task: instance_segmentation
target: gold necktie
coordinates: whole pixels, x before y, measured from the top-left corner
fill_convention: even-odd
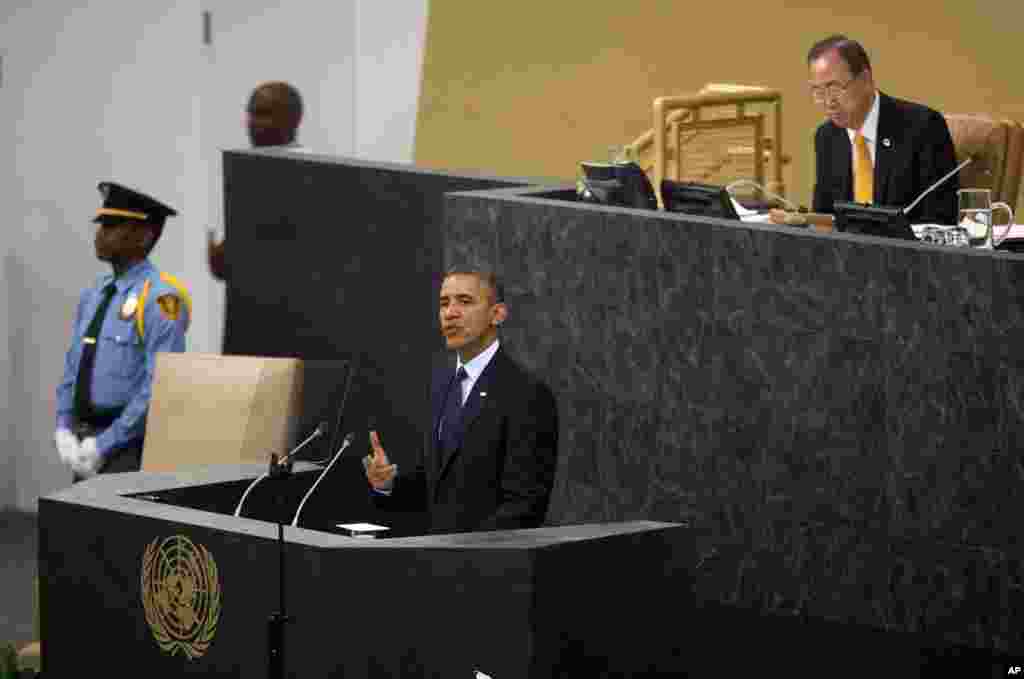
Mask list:
[[[854,140],[854,150],[855,154],[854,165],[855,169],[854,180],[854,200],[859,203],[873,203],[873,168],[868,146],[863,136],[858,130]]]

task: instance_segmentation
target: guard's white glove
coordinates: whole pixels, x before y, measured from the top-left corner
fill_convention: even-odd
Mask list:
[[[62,462],[67,465],[72,466],[78,455],[79,443],[77,437],[68,429],[62,428],[56,430],[54,437],[56,447]]]
[[[90,437],[82,440],[78,447],[78,452],[72,467],[76,474],[84,478],[89,478],[95,475],[98,471],[101,464],[101,458],[98,452],[95,437]]]

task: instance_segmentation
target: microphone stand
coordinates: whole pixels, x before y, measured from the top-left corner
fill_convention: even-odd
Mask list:
[[[284,653],[285,625],[294,620],[286,614],[286,603],[285,586],[286,581],[285,564],[285,549],[283,537],[284,520],[282,515],[284,506],[282,493],[275,493],[275,520],[277,524],[277,538],[279,562],[279,608],[268,617],[268,679],[283,679],[285,663]],[[279,481],[291,478],[292,470],[290,460],[283,464],[279,462],[276,454],[271,455],[268,478]]]
[[[275,503],[275,515],[278,531],[279,577],[279,609],[270,615],[268,619],[268,678],[273,679],[283,679],[285,663],[284,645],[285,639],[285,625],[295,619],[286,614],[285,601],[285,552],[283,536],[283,499],[278,492]],[[314,432],[289,453],[279,460],[275,454],[271,455],[268,472],[264,476],[274,480],[289,479],[292,475],[292,461],[296,453],[314,439],[325,434],[328,430],[327,423],[321,423]],[[339,424],[355,370],[353,368],[349,373],[337,418]]]
[[[275,496],[275,519],[278,531],[277,538],[279,562],[279,608],[269,616],[267,625],[268,633],[268,679],[283,679],[285,664],[285,625],[295,619],[286,614],[286,595],[285,548],[283,536],[284,520],[282,516],[284,505],[283,495],[279,491]],[[325,428],[322,424],[305,440],[290,453],[279,460],[276,454],[271,455],[268,472],[265,477],[277,481],[292,479],[292,463],[295,454],[308,443],[324,433]]]
[[[330,471],[336,462],[341,458],[345,451],[351,444],[354,437],[353,433],[349,433],[345,438],[340,448],[328,464],[322,471],[300,502],[296,512],[291,523],[291,527],[297,527],[300,515],[303,508],[307,501],[312,495],[320,483]],[[324,462],[326,460],[320,460],[313,464]]]

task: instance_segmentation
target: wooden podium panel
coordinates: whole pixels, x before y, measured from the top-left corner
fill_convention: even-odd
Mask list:
[[[142,464],[144,471],[166,471],[187,466],[223,463],[256,462],[268,459],[269,452],[286,450],[294,438],[303,384],[300,359],[216,355],[191,353],[161,353],[157,356]]]
[[[286,612],[295,619],[286,630],[285,659],[286,677],[473,677],[475,670],[500,678],[634,676],[654,668],[672,677],[680,673],[674,642],[692,613],[689,570],[694,562],[691,530],[679,524],[640,521],[508,531],[371,540],[294,528],[285,528]],[[90,670],[143,672],[148,679],[186,675],[267,676],[267,616],[279,608],[278,549],[275,524],[170,504],[193,491],[229,507],[262,468],[255,465],[220,465],[204,470],[100,476],[39,500],[41,631],[45,676],[72,676]]]

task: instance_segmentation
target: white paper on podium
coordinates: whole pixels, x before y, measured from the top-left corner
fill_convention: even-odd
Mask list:
[[[335,525],[340,528],[354,532],[375,532],[387,530],[389,529],[385,526],[367,523],[360,523],[340,524],[341,523]]]

